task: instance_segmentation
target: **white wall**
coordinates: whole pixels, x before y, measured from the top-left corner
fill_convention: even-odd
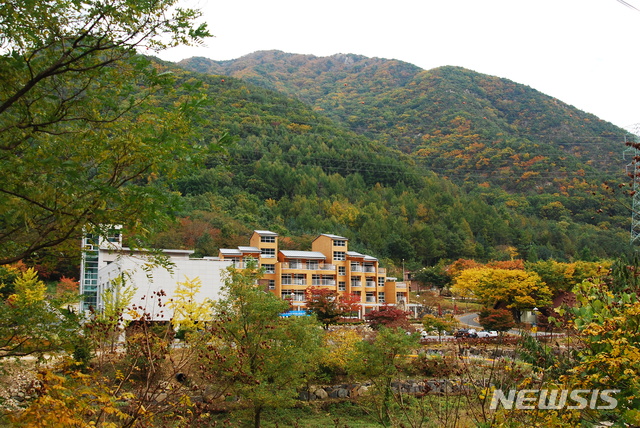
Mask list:
[[[174,264],[170,271],[162,267],[154,266],[149,266],[148,261],[141,256],[134,255],[121,256],[99,271],[99,287],[98,310],[102,309],[103,304],[101,295],[104,289],[110,286],[111,281],[125,273],[126,283],[132,284],[137,288],[131,304],[143,308],[144,312],[150,314],[150,320],[157,321],[170,320],[173,314],[170,308],[164,305],[173,297],[178,282],[184,282],[187,278],[192,279],[197,277],[201,280],[202,286],[196,298],[200,301],[207,299],[215,300],[219,298],[221,288],[223,284],[222,271],[232,264],[232,262],[209,259],[196,259],[176,258],[171,260]],[[131,315],[125,313],[125,319],[132,319]]]

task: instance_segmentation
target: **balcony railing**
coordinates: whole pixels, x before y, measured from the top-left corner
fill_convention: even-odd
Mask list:
[[[402,282],[396,282],[396,288],[407,288],[407,287],[406,283]]]
[[[364,268],[361,266],[355,265],[351,265],[351,271],[354,272],[364,272]]]
[[[312,285],[317,286],[334,286],[336,285],[336,281],[335,280],[325,279],[313,279],[312,281]]]
[[[366,287],[374,287],[376,286],[376,282],[374,281],[366,281]]]
[[[306,280],[302,279],[283,279],[281,284],[284,285],[299,285],[303,286],[308,284],[307,283]]]
[[[366,299],[366,303],[375,303],[375,297],[373,297],[367,296]]]
[[[376,271],[375,267],[373,266],[365,266],[364,271],[364,272],[369,273],[375,273]]]
[[[351,284],[352,287],[360,287],[362,286],[362,282],[360,281],[352,281]]]
[[[331,264],[313,265],[309,265],[304,263],[294,262],[284,262],[283,265],[283,269],[311,270],[335,271],[336,266]]]

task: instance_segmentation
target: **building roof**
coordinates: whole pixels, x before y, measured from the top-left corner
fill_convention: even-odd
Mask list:
[[[224,256],[241,256],[242,254],[242,252],[238,249],[224,249],[222,248],[218,251]]]
[[[310,251],[302,251],[284,250],[279,251],[285,258],[290,259],[312,259],[325,260],[326,256],[320,252]]]
[[[278,236],[278,234],[274,232],[263,230],[254,230],[254,232],[261,236]]]
[[[244,246],[239,246],[238,249],[240,252],[245,253],[261,253],[261,251],[260,249],[256,247]]]
[[[336,235],[330,234],[322,234],[319,236],[325,236],[335,240],[348,240],[348,238]]]
[[[371,256],[366,255],[353,251],[347,251],[347,256],[354,258],[362,258],[366,261],[377,261],[378,259]]]

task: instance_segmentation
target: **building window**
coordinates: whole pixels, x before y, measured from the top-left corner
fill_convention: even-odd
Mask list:
[[[341,276],[345,276],[346,274],[346,267],[344,266],[338,266],[338,274]]]
[[[293,290],[287,289],[289,290],[282,290],[281,294],[281,298],[284,300],[291,300],[297,302],[304,302],[305,300],[305,292],[302,290]]]
[[[262,264],[262,266],[264,269],[265,273],[270,274],[276,273],[275,272],[275,264]]]
[[[270,279],[269,281],[268,279],[268,289],[273,290],[275,289],[275,280]]]
[[[275,243],[276,241],[276,237],[274,236],[261,236],[260,241],[262,243]]]
[[[318,274],[313,274],[312,277],[312,284],[313,286],[317,286],[322,285],[321,280],[321,276]]]
[[[385,292],[378,292],[378,302],[380,303],[384,303],[385,301]]]
[[[366,295],[366,302],[369,303],[375,303],[375,294],[372,292],[367,292]]]
[[[262,250],[261,248],[261,253],[262,257],[267,258],[275,258],[275,249],[271,248],[263,248]]]
[[[338,284],[338,290],[341,291],[346,291],[346,282],[344,281],[339,281]]]
[[[309,270],[317,270],[319,269],[319,265],[318,261],[307,261],[306,263],[308,271]]]
[[[342,261],[346,260],[346,253],[342,251],[334,251],[333,254],[333,259],[335,260]]]
[[[291,285],[293,284],[292,277],[290,274],[283,274],[281,277],[281,284],[284,285]]]
[[[346,245],[346,241],[344,240],[333,240],[333,245],[337,247],[345,247]]]
[[[380,287],[384,287],[385,285],[385,277],[378,277],[378,286]]]

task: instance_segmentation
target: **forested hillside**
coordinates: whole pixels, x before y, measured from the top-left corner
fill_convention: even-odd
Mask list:
[[[400,61],[341,54],[328,57],[288,54],[276,50],[251,54],[236,60],[217,62],[202,58],[192,58],[179,63],[183,67],[200,72],[230,75],[261,86],[282,92],[309,104],[317,111],[347,126],[353,131],[413,155],[430,169],[460,181],[488,181],[516,191],[552,185],[557,189],[577,176],[596,176],[598,170],[611,174],[621,174],[621,154],[626,131],[526,86],[458,67],[442,67],[427,71]]]
[[[227,133],[236,140],[210,157],[205,168],[172,186],[184,196],[185,205],[179,214],[180,220],[174,229],[158,237],[156,244],[163,247],[196,248],[199,255],[216,255],[218,248],[245,245],[252,229],[270,229],[282,234],[283,247],[307,249],[318,233],[335,233],[349,237],[352,250],[365,252],[383,259],[389,264],[432,264],[441,259],[476,258],[481,260],[510,258],[516,254],[530,260],[553,257],[559,259],[607,257],[624,250],[628,241],[626,226],[629,217],[621,205],[603,200],[597,185],[580,180],[581,202],[563,194],[546,193],[533,200],[524,194],[510,193],[489,183],[469,184],[451,181],[442,170],[431,171],[420,152],[424,139],[411,152],[405,144],[387,145],[374,126],[358,133],[352,123],[302,101],[227,75],[197,74],[166,64],[193,91],[201,91],[208,99],[200,125],[201,143],[216,142]],[[397,62],[388,66],[390,77],[400,73],[394,85],[410,84],[415,67]],[[302,86],[310,91],[324,91],[308,83]],[[392,84],[382,78],[380,86]],[[364,88],[362,96],[371,97]]]

